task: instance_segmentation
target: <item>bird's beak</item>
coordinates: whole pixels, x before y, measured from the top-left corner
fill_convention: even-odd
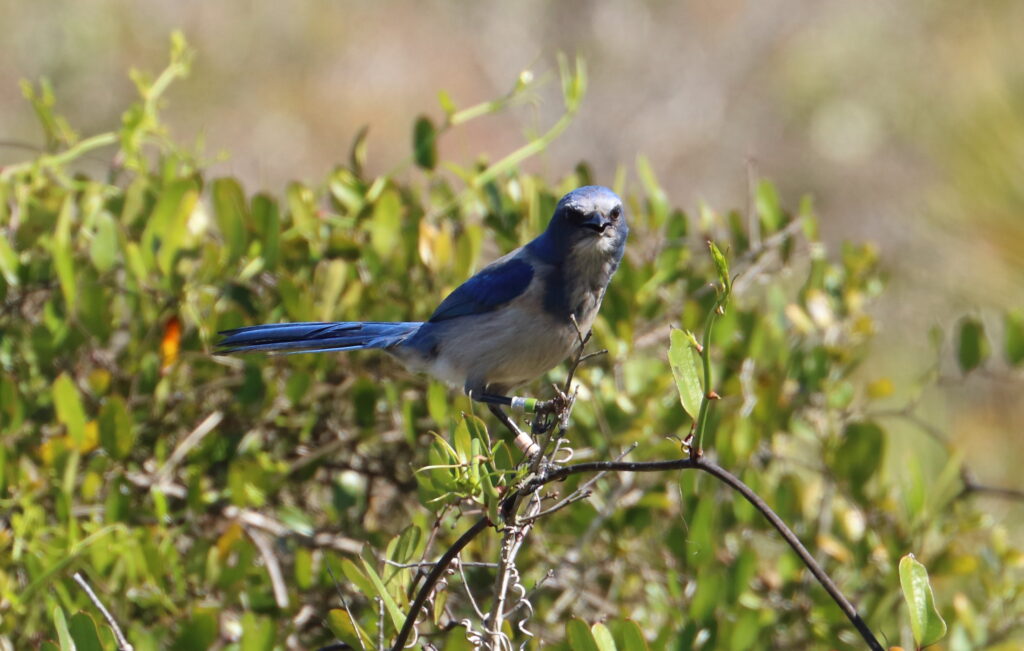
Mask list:
[[[592,230],[599,234],[603,233],[612,222],[599,211],[595,211],[585,216],[587,217],[579,224],[582,226]]]

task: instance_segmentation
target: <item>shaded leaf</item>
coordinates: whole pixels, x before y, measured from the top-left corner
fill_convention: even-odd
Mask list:
[[[116,459],[125,459],[132,450],[135,440],[135,427],[131,415],[123,398],[115,395],[107,399],[100,411],[99,420],[99,441],[106,452]]]
[[[852,491],[859,496],[864,496],[864,486],[879,468],[884,457],[885,441],[885,432],[874,422],[854,422],[847,425],[844,430],[842,440],[834,454],[833,470],[837,476],[847,481]]]
[[[566,637],[569,647],[572,651],[601,651],[597,644],[591,631],[587,624],[582,620],[578,618],[573,618],[566,623]]]
[[[95,622],[89,615],[79,612],[72,616],[68,624],[70,635],[75,645],[77,651],[104,651],[103,646],[99,639]]]
[[[1016,310],[1006,312],[1004,316],[1004,349],[1006,358],[1009,363],[1014,366],[1019,366],[1024,360],[1024,312]]]
[[[957,342],[957,361],[962,372],[967,373],[974,370],[986,361],[990,353],[989,344],[981,321],[972,317],[966,317],[959,323]]]
[[[420,116],[415,122],[413,134],[414,160],[420,168],[431,170],[436,166],[437,160],[436,138],[437,132],[431,120],[425,116]]]

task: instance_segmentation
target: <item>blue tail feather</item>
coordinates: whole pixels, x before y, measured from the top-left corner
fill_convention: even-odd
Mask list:
[[[401,342],[421,326],[421,322],[307,322],[257,325],[220,332],[224,338],[218,343],[217,354],[226,354],[257,351],[303,353],[380,348],[388,348]]]

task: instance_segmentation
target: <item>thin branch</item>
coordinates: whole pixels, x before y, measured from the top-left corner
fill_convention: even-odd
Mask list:
[[[80,572],[75,572],[73,576],[74,581],[84,590],[91,601],[101,613],[112,630],[118,646],[119,651],[134,651],[134,647],[128,641],[119,625],[110,612],[104,605]]]
[[[273,550],[271,542],[267,538],[265,534],[249,526],[242,527],[256,546],[263,559],[267,569],[276,603],[279,609],[286,610],[289,606],[289,600],[287,588],[279,562]]]
[[[410,608],[402,627],[398,634],[392,647],[392,651],[401,651],[408,639],[420,611],[432,592],[434,587],[449,565],[473,539],[483,531],[489,523],[488,517],[481,517],[445,552],[427,576]]]
[[[536,490],[545,484],[560,480],[574,474],[605,471],[634,472],[654,472],[672,470],[697,469],[712,475],[738,492],[768,520],[799,557],[848,618],[872,651],[885,651],[882,646],[855,609],[786,524],[756,493],[736,477],[713,462],[703,457],[647,462],[599,461],[581,463],[552,470],[541,477],[534,477],[504,501],[509,503]],[[392,649],[396,651],[402,649],[418,613],[433,587],[447,566],[470,541],[486,527],[487,519],[482,517],[444,555],[428,577],[411,607],[402,630]],[[500,510],[505,513],[505,502]]]
[[[192,449],[198,445],[204,437],[214,430],[223,419],[224,415],[222,411],[215,411],[208,416],[191,432],[180,442],[166,462],[155,474],[155,483],[162,484],[168,480],[176,467]]]
[[[987,495],[1017,501],[1024,500],[1024,490],[1007,487],[994,486],[983,484],[977,481],[972,472],[965,465],[961,469],[961,478],[963,485],[960,495],[963,496],[974,494],[981,495]]]

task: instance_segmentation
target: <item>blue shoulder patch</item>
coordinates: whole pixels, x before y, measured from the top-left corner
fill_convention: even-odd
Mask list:
[[[428,321],[437,322],[459,317],[483,313],[494,310],[521,295],[528,287],[534,274],[533,267],[522,259],[514,258],[509,260],[488,266],[462,284],[443,300]]]

